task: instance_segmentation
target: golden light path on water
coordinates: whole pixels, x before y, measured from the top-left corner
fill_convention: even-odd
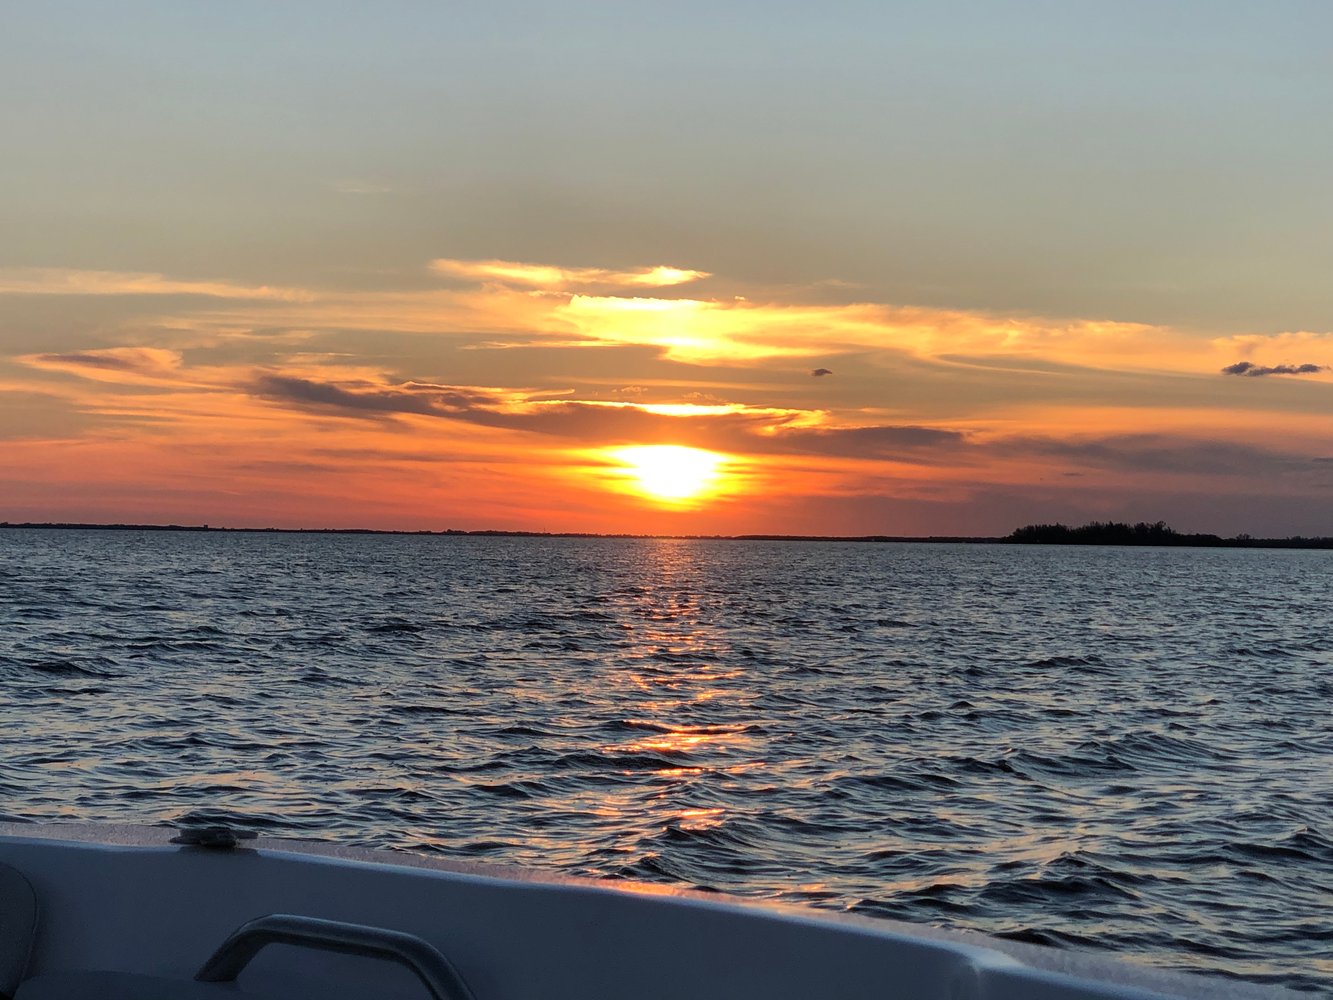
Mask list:
[[[753,707],[759,696],[746,669],[725,662],[725,646],[705,614],[702,595],[693,589],[688,551],[675,539],[654,540],[644,551],[644,578],[658,585],[644,595],[646,613],[626,635],[626,667],[603,676],[610,689],[603,695],[624,706],[620,738],[601,743],[595,751],[621,779],[613,784],[572,789],[561,796],[560,807],[572,815],[582,813],[621,823],[631,816],[663,836],[674,830],[698,833],[722,826],[735,810],[699,797],[705,788],[720,782],[727,785],[768,766],[761,740],[756,737]],[[628,862],[643,853],[643,845],[628,837],[605,850],[608,855],[623,855]],[[542,844],[553,858],[567,849],[556,836]],[[540,834],[529,842],[542,843]]]

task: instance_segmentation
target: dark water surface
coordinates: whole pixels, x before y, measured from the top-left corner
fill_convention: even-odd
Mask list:
[[[818,543],[203,534],[0,529],[0,812],[34,820],[157,822],[189,816],[244,816],[265,832],[413,849],[580,874],[686,884],[1111,952],[1143,962],[1328,991],[1333,980],[1333,552],[1074,548]]]

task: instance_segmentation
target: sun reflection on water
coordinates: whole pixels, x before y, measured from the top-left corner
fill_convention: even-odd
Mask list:
[[[670,755],[684,755],[703,748],[727,750],[753,742],[740,725],[731,727],[679,728],[667,729],[646,737],[609,745],[602,748],[604,752],[627,753],[644,753],[653,752]],[[660,723],[647,723],[647,727],[658,728]]]
[[[712,828],[721,824],[726,814],[726,810],[720,807],[702,808],[684,809],[679,814],[678,824],[682,829],[691,830],[702,830]]]

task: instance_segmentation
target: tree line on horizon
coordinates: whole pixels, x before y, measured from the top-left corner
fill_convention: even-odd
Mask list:
[[[1274,547],[1333,548],[1333,537],[1314,537],[1294,536],[1278,539],[1255,538],[1247,533],[1225,538],[1215,534],[1178,532],[1163,521],[1134,523],[1093,521],[1073,528],[1060,523],[1027,525],[1012,532],[1004,541],[1025,544],[1144,545],[1159,546]]]

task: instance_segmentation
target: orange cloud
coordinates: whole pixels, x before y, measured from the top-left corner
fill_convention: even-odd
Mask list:
[[[625,271],[586,267],[573,268],[548,265],[498,260],[475,261],[441,258],[431,262],[432,269],[441,274],[477,281],[491,281],[554,290],[572,287],[603,285],[635,287],[669,287],[710,277],[707,272],[683,269],[664,265]]]
[[[862,302],[807,302],[791,291],[768,300],[673,297],[662,289],[707,275],[685,270],[568,268],[497,261],[445,261],[435,271],[470,283],[424,290],[282,289],[114,272],[0,271],[0,294],[190,296],[122,328],[123,346],[105,346],[115,327],[60,333],[59,348],[20,355],[5,376],[11,411],[42,393],[45,421],[27,420],[7,442],[8,489],[23,489],[24,476],[45,477],[56,497],[70,481],[103,484],[136,511],[140,493],[184,497],[205,512],[208,496],[272,497],[252,515],[308,522],[300,513],[325,506],[367,524],[426,523],[449,512],[486,511],[483,526],[707,530],[755,530],[762,512],[805,498],[905,497],[963,503],[981,489],[1109,489],[1286,490],[1305,497],[1326,489],[1333,450],[1319,384],[1241,385],[1216,373],[1246,353],[1262,363],[1329,362],[1333,335],[1312,333],[1216,338],[1142,324],[1013,316]],[[726,488],[697,513],[711,522],[649,521],[644,508],[606,504],[607,483],[625,483],[624,464],[608,463],[608,448],[684,445],[727,455]],[[81,465],[43,457],[51,440],[80,442]],[[518,355],[462,353],[500,344]],[[827,364],[837,379],[810,379],[812,367]]]
[[[171,279],[158,273],[124,272],[46,268],[0,268],[0,294],[25,295],[123,296],[130,295],[164,296],[171,295],[201,296],[214,298],[293,301],[310,301],[314,296],[306,290],[268,286],[252,286],[223,281],[195,281]]]
[[[479,283],[471,289],[381,291],[309,290],[174,280],[153,274],[36,270],[0,271],[0,292],[95,295],[195,295],[233,301],[229,308],[192,309],[159,319],[180,334],[238,340],[263,330],[265,338],[309,338],[324,330],[388,331],[446,336],[500,335],[473,347],[643,346],[653,348],[665,359],[695,364],[748,363],[826,356],[832,352],[875,350],[959,365],[990,357],[1030,358],[1052,363],[1141,370],[1214,371],[1226,349],[1170,329],[1137,324],[1082,320],[1067,322],[875,303],[823,304],[597,294],[569,290],[590,285],[659,288],[707,277],[706,272],[667,267],[615,270],[507,262],[440,259],[431,265],[435,271]]]
[[[726,301],[575,294],[550,306],[550,319],[575,331],[585,343],[656,347],[666,359],[694,363],[818,357],[841,351],[880,350],[956,364],[968,364],[968,359],[1002,356],[1078,365],[1101,365],[1129,369],[1199,370],[1200,344],[1181,332],[1141,324],[1100,321],[1056,321],[873,303],[825,304],[755,302],[740,298]]]
[[[619,270],[492,260],[474,261],[440,258],[430,265],[435,272],[477,283],[473,288],[388,291],[312,290],[171,279],[160,274],[56,269],[0,269],[0,294],[196,296],[230,301],[226,308],[194,308],[157,319],[178,334],[230,340],[312,338],[329,331],[398,332],[469,338],[472,348],[617,346],[653,348],[666,360],[697,364],[779,362],[866,351],[921,359],[952,366],[990,366],[995,359],[1118,371],[1167,371],[1211,374],[1241,358],[1333,365],[1333,333],[1299,332],[1209,339],[1168,327],[1100,320],[1061,320],[867,302],[838,304],[595,293],[577,289],[597,286],[630,289],[664,288],[708,277],[708,272],[663,266]]]

